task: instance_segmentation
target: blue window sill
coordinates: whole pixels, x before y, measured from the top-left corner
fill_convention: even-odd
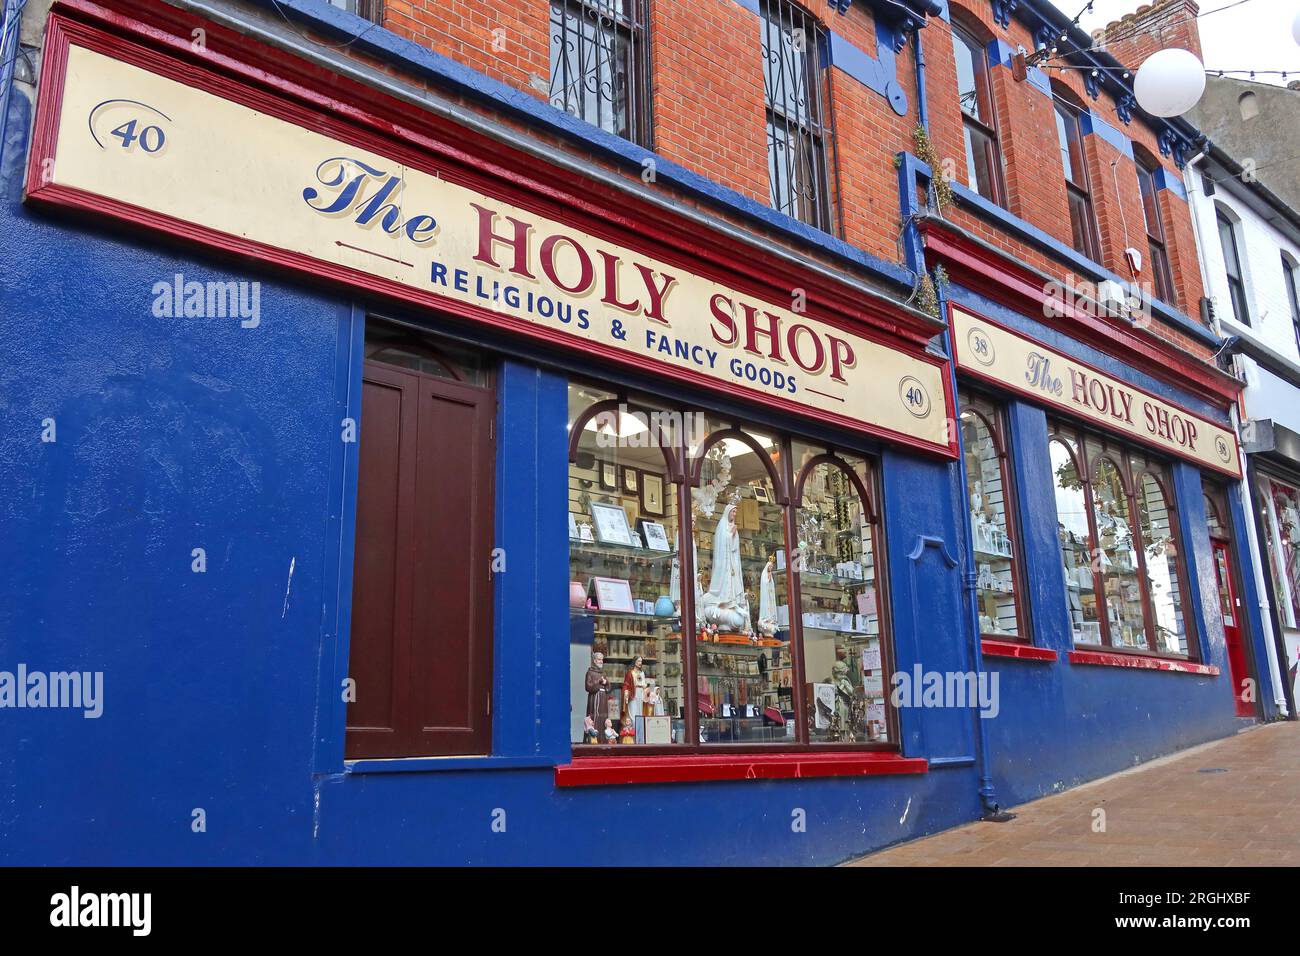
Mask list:
[[[552,768],[557,764],[553,757],[533,756],[523,756],[513,757],[484,755],[463,757],[421,757],[382,759],[365,759],[345,761],[344,769],[347,774],[494,770],[499,769]]]

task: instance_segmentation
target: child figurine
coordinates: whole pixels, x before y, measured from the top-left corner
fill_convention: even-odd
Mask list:
[[[636,744],[635,731],[631,719],[625,719],[622,724],[620,739],[620,744]]]
[[[612,719],[607,718],[604,722],[604,742],[608,744],[613,744],[618,742],[618,736],[613,727]]]
[[[599,736],[593,720],[590,716],[584,717],[584,725],[582,741],[585,744],[599,744]]]

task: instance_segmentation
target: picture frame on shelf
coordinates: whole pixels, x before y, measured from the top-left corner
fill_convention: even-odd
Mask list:
[[[602,544],[613,544],[634,547],[633,535],[624,509],[618,505],[592,502],[590,506],[592,521],[594,526],[596,541]]]
[[[756,502],[763,504],[770,504],[770,498],[766,486],[760,485],[752,485],[753,496]]]
[[[665,514],[664,495],[664,476],[653,472],[641,472],[640,477],[640,496],[642,509],[645,513],[654,517],[661,517]]]
[[[575,515],[571,512],[568,513],[569,529],[569,540],[578,539],[580,535]]]
[[[646,547],[650,550],[661,552],[670,552],[672,548],[667,536],[666,529],[661,523],[652,521],[643,518],[638,520],[638,530],[645,541]]]
[[[628,494],[638,494],[640,486],[639,481],[639,473],[636,468],[628,466],[621,467],[622,491]]]
[[[598,463],[599,469],[599,479],[600,487],[604,489],[613,491],[618,489],[618,471],[616,463],[603,461]]]
[[[592,577],[590,589],[593,594],[597,608],[601,611],[634,613],[635,609],[629,581],[622,579],[599,577]]]

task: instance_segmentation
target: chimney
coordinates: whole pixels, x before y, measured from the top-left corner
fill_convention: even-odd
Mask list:
[[[1187,49],[1203,60],[1196,17],[1200,9],[1194,0],[1158,0],[1153,4],[1139,6],[1136,11],[1108,24],[1104,32],[1103,48],[1128,68],[1135,71],[1153,52],[1170,47]]]

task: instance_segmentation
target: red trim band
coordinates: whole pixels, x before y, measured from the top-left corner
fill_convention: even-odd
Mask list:
[[[555,767],[555,783],[557,787],[735,780],[919,774],[928,772],[928,761],[923,758],[908,758],[895,754],[874,752],[806,753],[738,754],[627,757],[576,757],[568,764]]]
[[[1047,661],[1054,662],[1059,659],[1059,655],[1056,651],[1024,643],[982,639],[981,644],[982,654],[987,657],[997,657],[1014,658],[1033,661]]]
[[[1169,659],[1120,653],[1073,650],[1067,653],[1070,664],[1092,665],[1154,670],[1210,676],[1219,676],[1220,668],[1216,666]]]

